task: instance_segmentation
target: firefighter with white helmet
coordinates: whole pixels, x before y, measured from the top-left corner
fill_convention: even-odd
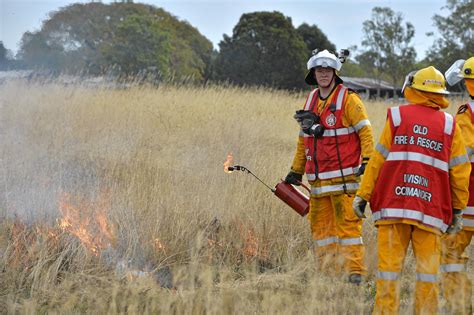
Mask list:
[[[311,57],[307,63],[308,72],[304,81],[309,85],[318,87],[309,93],[303,110],[297,111],[295,117],[301,128],[296,151],[290,172],[284,180],[289,183],[299,185],[305,172],[311,187],[310,210],[308,216],[310,223],[315,252],[321,270],[339,272],[342,268],[350,283],[359,284],[366,271],[363,260],[364,250],[361,234],[362,220],[356,217],[351,208],[351,204],[373,147],[373,138],[371,126],[364,106],[358,94],[344,86],[338,73],[347,54],[347,49],[340,58],[324,49]]]
[[[400,294],[399,281],[403,263],[408,246],[411,241],[416,261],[415,314],[436,314],[438,310],[438,274],[441,251],[441,235],[446,232],[455,233],[461,229],[461,209],[465,208],[468,200],[468,185],[471,166],[469,162],[459,126],[451,115],[440,110],[448,107],[449,103],[445,96],[447,92],[443,75],[431,66],[409,74],[404,85],[404,95],[410,104],[389,108],[385,127],[368,164],[359,189],[353,203],[354,213],[363,219],[366,202],[370,201],[372,216],[378,229],[378,266],[374,314],[397,314],[399,310]]]
[[[464,79],[465,85],[471,99],[468,103],[460,106],[456,116],[456,122],[460,126],[470,160],[471,164],[471,170],[469,186],[469,199],[466,208],[463,209],[463,228],[459,233],[452,235],[447,235],[442,238],[441,277],[442,282],[443,294],[447,302],[446,309],[449,314],[472,314],[472,284],[466,272],[466,265],[468,261],[468,257],[465,251],[472,239],[474,234],[474,172],[472,171],[474,160],[474,56],[465,61],[461,60],[456,61],[446,73],[449,85],[453,85]]]

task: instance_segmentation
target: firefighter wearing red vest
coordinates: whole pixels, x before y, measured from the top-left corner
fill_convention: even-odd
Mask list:
[[[305,79],[307,84],[319,87],[311,91],[306,100],[303,110],[297,111],[295,117],[301,127],[297,148],[290,172],[284,180],[289,183],[299,185],[305,172],[311,187],[310,210],[308,216],[310,224],[315,252],[321,270],[339,273],[342,269],[350,282],[358,285],[366,271],[363,260],[364,248],[361,235],[362,221],[354,215],[351,206],[355,193],[359,187],[360,175],[364,172],[365,166],[373,149],[373,138],[372,131],[365,108],[358,94],[344,86],[341,78],[337,75],[348,52],[344,50],[340,58],[324,49],[312,56],[306,65],[309,71]]]
[[[454,233],[461,229],[461,209],[465,208],[469,197],[468,186],[471,166],[469,162],[460,129],[451,115],[439,109],[448,107],[444,77],[438,70],[431,66],[407,75],[403,91],[409,105],[390,108],[384,129],[368,164],[361,185],[353,202],[354,211],[358,217],[364,217],[365,204],[370,201],[372,216],[378,229],[378,265],[374,314],[397,314],[399,310],[400,295],[399,281],[403,263],[410,240],[416,260],[415,314],[436,314],[438,310],[438,280],[437,276],[440,264],[441,236],[445,232]]]
[[[453,85],[464,79],[465,85],[471,99],[467,104],[460,106],[456,116],[456,122],[460,126],[470,160],[471,164],[471,170],[469,188],[470,193],[467,207],[463,209],[463,228],[459,233],[452,235],[447,235],[442,238],[442,254],[440,267],[443,293],[446,300],[446,311],[450,314],[472,314],[472,284],[466,272],[466,265],[468,261],[468,257],[465,251],[471,241],[474,234],[474,173],[472,170],[474,166],[474,56],[465,61],[463,60],[456,61],[453,65],[446,73],[446,77],[449,84]]]

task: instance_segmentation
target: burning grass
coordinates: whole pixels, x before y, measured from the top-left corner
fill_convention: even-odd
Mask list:
[[[367,245],[368,282],[356,290],[341,279],[333,279],[317,272],[312,254],[308,223],[276,198],[258,182],[241,172],[224,174],[221,162],[227,155],[246,166],[267,182],[274,185],[287,173],[294,151],[298,130],[291,114],[304,102],[304,95],[259,89],[171,87],[132,87],[125,90],[17,82],[7,82],[0,86],[0,218],[0,312],[5,313],[240,313],[368,313],[374,296],[375,246],[375,231],[370,221],[364,222],[364,239]],[[377,137],[383,127],[387,104],[371,102],[367,106]],[[410,309],[413,274],[412,260],[409,256],[409,271],[403,279],[403,312]]]

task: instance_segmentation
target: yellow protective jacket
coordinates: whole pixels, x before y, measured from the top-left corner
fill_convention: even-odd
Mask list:
[[[469,196],[468,188],[469,182],[469,175],[471,170],[471,166],[469,162],[458,164],[449,167],[450,185],[450,189],[452,200],[452,207],[455,209],[465,209]],[[370,200],[376,184],[381,168],[385,161],[384,155],[375,149],[366,168],[364,176],[357,194],[365,200]],[[458,158],[466,157],[466,149],[459,124],[456,124],[451,149],[450,160],[454,161]],[[389,220],[378,220],[375,225],[403,223],[419,226],[419,228],[438,234],[442,234],[437,228],[431,228],[416,221],[407,219],[391,219]],[[387,119],[378,144],[390,150],[393,140],[392,133],[389,121]],[[422,105],[437,107],[434,105],[429,105],[424,104]]]
[[[342,124],[346,127],[354,126],[364,120],[368,120],[368,116],[364,105],[358,94],[350,89],[345,100],[345,109],[342,118]],[[358,134],[360,142],[362,158],[368,158],[372,155],[374,139],[371,126],[368,124],[358,130]],[[292,163],[291,170],[300,174],[304,174],[305,170],[306,161],[304,138],[301,134],[298,139],[296,152]],[[342,178],[333,178],[335,179],[323,180],[318,179],[309,182],[312,188],[316,188],[328,186],[339,185],[343,183]],[[325,100],[319,99],[317,105],[316,104],[318,112],[322,112],[325,107],[329,105],[327,100],[331,100],[336,90],[335,88]],[[360,183],[360,178],[354,175],[344,176],[345,183]],[[319,194],[312,194],[319,197],[344,193],[341,191],[336,191]],[[336,155],[334,158],[337,159]]]
[[[461,130],[464,141],[466,146],[466,150],[471,161],[474,161],[474,126],[472,122],[472,111],[471,107],[466,104],[461,106],[458,111],[456,117],[456,121],[459,126]],[[464,214],[464,219],[466,220],[463,228],[470,231],[474,231],[474,226],[472,226],[472,223],[467,224],[467,222],[471,222],[474,220],[474,216],[469,212]],[[471,195],[469,198],[469,206],[472,207],[474,196]],[[470,194],[473,194],[474,188],[469,186]],[[474,185],[473,184],[471,179],[470,186]]]
[[[467,105],[462,105],[459,109],[457,113],[455,118],[458,125],[460,127],[463,138],[469,157],[471,157],[474,153],[474,126],[471,119],[472,112],[470,107]]]

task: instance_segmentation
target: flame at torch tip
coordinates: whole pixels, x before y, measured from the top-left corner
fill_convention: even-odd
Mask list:
[[[233,157],[231,152],[229,152],[227,156],[227,158],[223,165],[224,165],[224,172],[229,173],[230,173],[234,170],[233,169],[231,166],[233,162]]]

